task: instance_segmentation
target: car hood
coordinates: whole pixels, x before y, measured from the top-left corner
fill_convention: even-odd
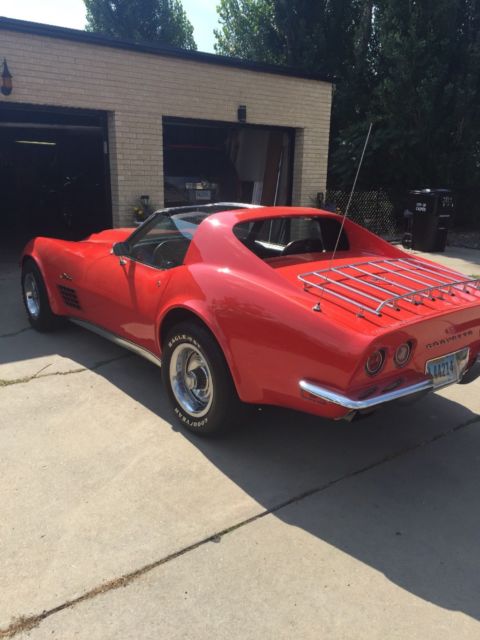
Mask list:
[[[98,243],[112,244],[116,242],[121,242],[125,240],[132,234],[135,229],[133,228],[117,228],[115,229],[110,229],[95,233],[82,240],[81,242]]]

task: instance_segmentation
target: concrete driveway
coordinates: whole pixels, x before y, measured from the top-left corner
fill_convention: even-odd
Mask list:
[[[454,386],[414,404],[392,406],[357,424],[332,423],[296,413],[266,408],[226,440],[202,441],[176,428],[161,388],[158,368],[74,326],[46,336],[29,329],[20,300],[18,267],[8,260],[0,266],[0,507],[0,638],[118,639],[309,638],[319,640],[480,638],[480,380],[465,386]],[[469,259],[465,273],[479,273]]]

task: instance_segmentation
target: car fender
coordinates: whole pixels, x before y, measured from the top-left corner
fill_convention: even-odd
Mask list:
[[[193,315],[203,324],[206,326],[219,345],[222,351],[228,366],[238,393],[240,394],[241,384],[241,377],[228,341],[225,334],[208,305],[206,301],[199,298],[194,298],[186,299],[182,296],[170,301],[167,307],[162,309],[157,321],[158,350],[161,355],[162,351],[162,343],[163,331],[162,327],[166,319],[172,312],[179,311],[183,311]]]
[[[283,394],[297,393],[300,376],[305,375],[321,381],[324,376],[331,384],[346,385],[353,372],[351,363],[355,353],[360,354],[369,340],[366,336],[355,335],[314,312],[302,291],[297,293],[281,282],[252,277],[250,273],[223,270],[200,265],[190,269],[190,278],[170,285],[178,292],[159,315],[157,336],[161,337],[163,321],[173,309],[183,309],[194,314],[205,324],[214,336],[223,352],[240,398],[247,402],[275,404]],[[290,318],[298,318],[298,322],[291,322]]]
[[[49,301],[50,306],[54,314],[61,315],[63,307],[56,291],[48,275],[49,268],[48,257],[48,244],[51,244],[51,239],[39,237],[29,241],[22,251],[19,264],[22,269],[27,258],[33,260],[40,271],[43,278],[44,283]]]

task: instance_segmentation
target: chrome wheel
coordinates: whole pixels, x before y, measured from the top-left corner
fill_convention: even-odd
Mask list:
[[[38,286],[34,274],[30,272],[26,274],[24,281],[24,292],[25,302],[29,313],[33,318],[37,318],[40,313],[40,296]]]
[[[169,376],[171,388],[177,401],[185,412],[192,416],[200,418],[207,414],[212,404],[213,398],[213,384],[211,372],[208,363],[200,350],[191,343],[178,345],[174,350],[170,359]]]

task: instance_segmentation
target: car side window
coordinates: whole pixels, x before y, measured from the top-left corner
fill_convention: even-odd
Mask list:
[[[199,212],[189,212],[184,214],[172,215],[161,215],[146,223],[138,232],[134,234],[129,242],[130,248],[129,254],[132,259],[138,262],[161,269],[168,269],[182,265],[194,234],[206,214]]]
[[[130,252],[131,258],[144,264],[162,269],[167,269],[179,266],[183,263],[186,253],[190,244],[190,240],[183,237],[165,237],[154,239],[144,239],[132,245]]]

